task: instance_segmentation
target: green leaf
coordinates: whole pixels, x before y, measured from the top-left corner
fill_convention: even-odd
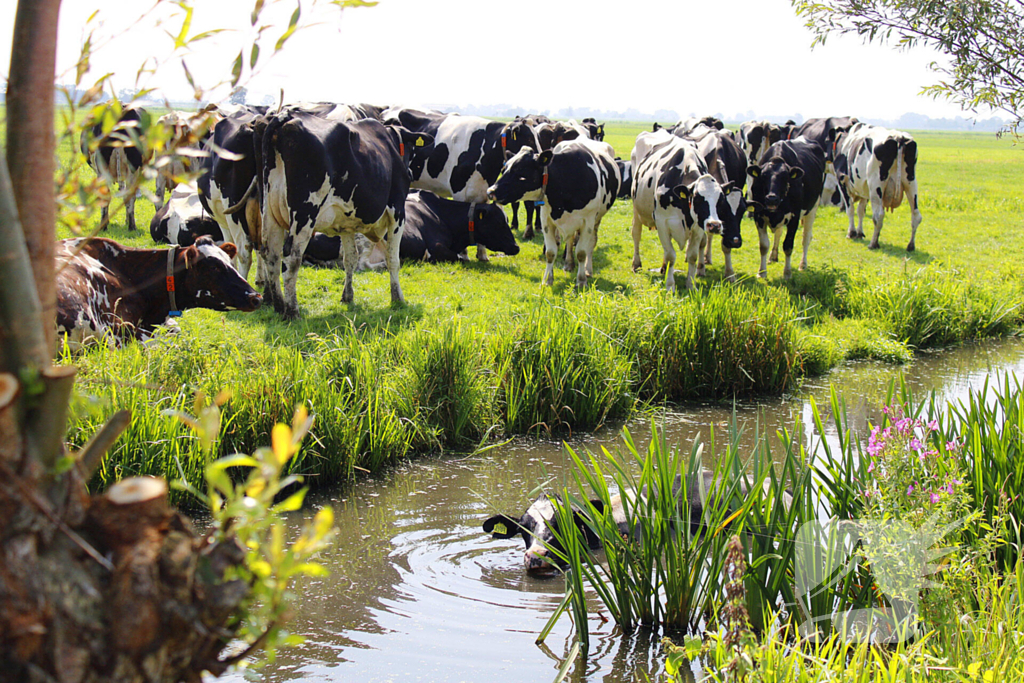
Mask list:
[[[250,69],[254,69],[258,60],[260,49],[258,43],[254,42],[252,46],[250,57]]]
[[[301,3],[297,3],[297,6],[290,19],[288,28],[281,36],[275,45],[275,52],[279,51],[296,30],[301,14]]]
[[[315,563],[303,563],[294,568],[295,573],[301,573],[314,578],[322,578],[330,575],[330,571],[322,565]]]
[[[277,505],[272,508],[273,512],[289,512],[299,510],[302,506],[307,489],[301,489]]]
[[[182,48],[188,43],[187,35],[191,25],[193,10],[192,6],[182,5],[186,12],[182,27],[178,35],[175,39],[175,48]]]
[[[250,17],[252,26],[255,26],[257,22],[264,5],[264,0],[256,0],[255,4]]]
[[[231,69],[232,77],[231,86],[235,87],[238,83],[241,77],[243,58],[243,53],[241,50],[234,61]]]

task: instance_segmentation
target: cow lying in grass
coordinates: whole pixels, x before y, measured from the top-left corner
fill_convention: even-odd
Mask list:
[[[145,339],[170,317],[192,308],[251,311],[260,305],[261,297],[230,263],[237,249],[231,242],[217,247],[209,237],[202,236],[191,246],[166,249],[138,249],[125,247],[111,240],[102,238],[83,238],[64,240],[58,243],[56,256],[57,314],[58,344],[66,340],[71,351],[110,334],[116,339]]]

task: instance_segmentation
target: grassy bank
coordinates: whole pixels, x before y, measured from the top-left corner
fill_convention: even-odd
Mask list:
[[[1024,394],[1019,380],[1006,376],[969,392],[965,400],[947,403],[913,397],[904,384],[892,391],[882,420],[865,443],[845,431],[845,401],[833,392],[830,405],[839,436],[836,444],[823,439],[811,454],[786,432],[761,438],[750,454],[738,452],[735,425],[723,443],[693,444],[689,450],[672,448],[654,429],[649,444],[635,444],[627,430],[618,453],[572,453],[576,486],[559,492],[556,513],[561,523],[551,527],[561,545],[552,551],[566,562],[566,600],[551,618],[571,609],[574,624],[589,624],[587,592],[592,592],[625,635],[640,627],[668,633],[685,647],[666,642],[669,673],[688,672],[691,660],[699,660],[708,681],[931,681],[1018,680],[1024,624],[1024,561],[1019,540],[1024,504],[1019,498]],[[692,511],[685,498],[702,466],[701,450],[713,452],[714,480],[702,506]],[[590,554],[581,531],[582,524],[601,540],[603,555]],[[643,496],[622,495],[622,522],[612,512],[612,492],[643,491]],[[812,418],[819,433],[824,433],[821,415],[812,401]],[[578,632],[584,658],[590,634]],[[584,522],[574,522],[574,508]]]
[[[915,253],[906,253],[910,218],[906,206],[887,216],[878,252],[845,238],[846,217],[832,209],[819,212],[807,270],[784,282],[779,264],[770,265],[768,281],[754,279],[758,258],[754,226],[745,220],[746,247],[733,253],[740,283],[723,283],[720,250],[695,291],[665,296],[660,273],[661,251],[652,233],[645,232],[641,247],[645,271],[631,272],[630,201],[617,201],[601,225],[591,291],[574,293],[569,275],[558,270],[553,290],[541,287],[541,237],[525,244],[518,257],[451,265],[403,264],[401,278],[408,306],[392,309],[386,274],[357,273],[354,305],[341,305],[341,272],[304,268],[299,279],[300,322],[282,323],[269,309],[250,314],[189,311],[181,321],[181,333],[147,347],[131,344],[116,350],[97,348],[69,361],[82,366],[80,391],[93,399],[83,402],[70,427],[73,441],[81,444],[112,409],[131,406],[136,416],[102,473],[102,482],[138,471],[199,478],[202,468],[198,445],[160,411],[190,405],[196,391],[232,390],[220,451],[247,450],[267,442],[270,425],[289,416],[295,403],[306,402],[318,418],[313,433],[295,467],[324,484],[348,477],[358,468],[372,470],[410,454],[437,449],[467,449],[487,435],[591,429],[610,417],[623,417],[645,402],[727,399],[792,390],[802,376],[820,374],[846,360],[867,358],[899,363],[910,360],[914,350],[1016,331],[1020,324],[1024,291],[1018,270],[1024,235],[1019,189],[1024,177],[1018,149],[989,135],[919,134],[922,223]],[[148,247],[152,203],[140,198],[136,208],[141,234],[125,233],[123,212],[114,211],[109,236],[129,244]],[[627,158],[640,125],[610,124],[608,140]],[[61,146],[63,163],[70,159],[70,144]]]

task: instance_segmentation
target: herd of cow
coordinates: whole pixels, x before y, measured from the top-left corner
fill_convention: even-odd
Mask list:
[[[871,201],[874,231],[870,246],[877,247],[885,209],[898,207],[906,194],[912,210],[911,252],[920,218],[915,174],[916,144],[909,135],[843,118],[812,119],[801,125],[746,122],[735,134],[714,117],[688,119],[638,135],[629,162],[618,158],[604,139],[604,126],[593,120],[559,122],[540,116],[518,117],[510,123],[411,108],[321,103],[205,110],[197,114],[173,112],[161,118],[175,152],[157,165],[156,214],[150,226],[154,240],[172,243],[172,250],[127,249],[109,240],[67,241],[59,253],[59,325],[74,344],[109,331],[118,336],[144,337],[167,318],[189,307],[252,311],[264,299],[286,318],[298,317],[296,282],[303,261],[341,261],[346,271],[342,301],[353,301],[352,277],[357,267],[384,267],[389,271],[392,301],[404,301],[399,279],[400,260],[456,261],[475,245],[477,259],[488,261],[488,250],[517,255],[518,203],[525,203],[527,240],[536,227],[544,235],[545,284],[552,285],[555,256],[564,248],[564,267],[582,288],[593,273],[593,256],[601,220],[617,198],[632,198],[633,269],[641,268],[639,244],[645,227],[657,231],[664,255],[662,266],[667,289],[674,290],[675,244],[685,252],[687,289],[711,260],[711,236],[720,235],[727,279],[735,279],[730,252],[742,245],[741,220],[749,211],[757,227],[761,257],[759,276],[766,277],[768,260],[776,261],[781,236],[788,278],[796,230],[804,226],[801,268],[805,269],[817,207],[832,204],[848,211],[850,237],[862,237],[866,204]],[[122,187],[129,231],[135,229],[134,202],[145,160],[144,111],[129,107],[113,130],[105,131],[98,125],[83,132],[82,149],[99,176]],[[257,284],[263,286],[263,298],[246,282],[254,251],[259,252]],[[198,179],[175,186],[166,205],[163,198],[172,181],[189,175]],[[512,226],[500,206],[512,204]],[[859,224],[855,228],[854,205],[859,205]]]

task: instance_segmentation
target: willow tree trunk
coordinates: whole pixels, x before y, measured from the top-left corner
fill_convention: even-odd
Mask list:
[[[89,496],[86,483],[130,419],[128,412],[116,413],[82,450],[68,457],[63,441],[76,368],[53,365],[55,318],[54,72],[58,0],[21,0],[18,5],[7,96],[7,156],[0,160],[0,681],[78,683],[162,681],[199,681],[203,670],[219,676],[233,661],[218,658],[233,634],[229,625],[250,591],[247,582],[226,578],[230,570],[244,561],[244,550],[232,541],[216,543],[195,533],[190,523],[167,504],[167,486],[161,479],[139,478],[122,481],[100,496]]]

